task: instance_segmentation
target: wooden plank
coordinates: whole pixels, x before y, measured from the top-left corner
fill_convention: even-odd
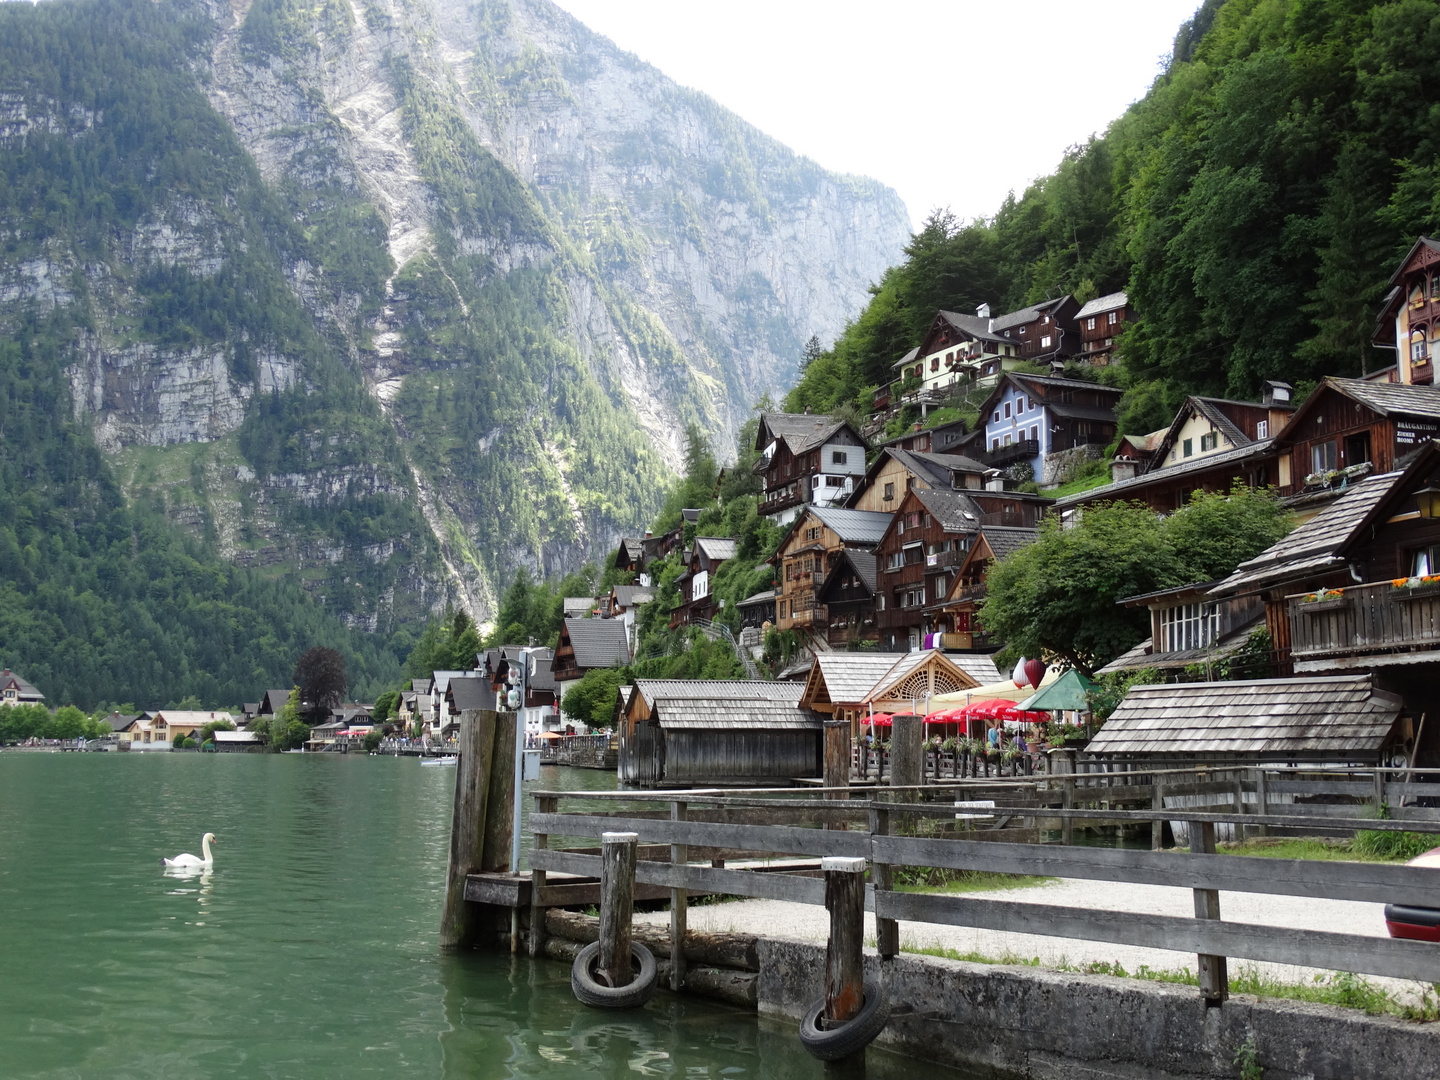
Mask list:
[[[1206,811],[1203,807],[1166,808],[1163,815],[1169,820],[1255,825],[1260,824],[1295,829],[1304,829],[1312,826],[1330,831],[1341,830],[1415,831],[1430,834],[1440,833],[1440,821],[1427,817],[1402,820],[1331,816],[1330,811],[1346,812],[1365,808],[1320,805],[1313,808],[1314,813],[1256,815]],[[1054,809],[1034,808],[1034,817],[1086,819],[1101,822],[1149,822],[1153,817],[1153,810],[1127,811],[1092,808]],[[950,817],[955,811],[943,804],[917,804],[905,807],[907,813],[930,817]],[[1429,814],[1435,810],[1408,807],[1395,812],[1416,810]]]
[[[682,888],[675,888],[670,891],[670,942],[672,953],[671,990],[678,993],[684,984],[686,965],[686,943],[688,923],[688,892]],[[669,853],[671,865],[684,865],[688,859],[688,847],[683,844],[671,845]],[[671,819],[677,821],[684,820],[687,815],[687,803],[676,800],[671,807]]]
[[[685,888],[692,894],[737,895],[821,905],[824,901],[824,885],[821,879],[787,874],[646,862],[636,864],[636,880],[645,884],[670,888]],[[556,852],[537,853],[536,856],[548,870],[580,874],[597,874],[600,866],[600,857]]]
[[[750,851],[789,854],[869,857],[869,840],[867,834],[781,826],[727,825],[693,821],[661,821],[562,814],[536,814],[531,823],[532,829],[552,835],[597,836],[606,831],[633,831],[649,842],[740,848]]]
[[[531,920],[529,944],[529,956],[536,957],[542,955],[545,932],[544,909],[539,902],[541,894],[546,884],[546,875],[544,870],[532,870],[533,887],[530,894],[531,908]],[[556,799],[543,797],[536,800],[536,812],[554,812],[556,808]],[[533,839],[533,850],[544,850],[548,845],[548,836],[543,833],[535,833]]]
[[[924,922],[1055,937],[1096,941],[1183,952],[1204,953],[1262,961],[1431,982],[1440,981],[1440,944],[1230,922],[940,895],[884,892],[877,894],[877,915],[913,922]]]
[[[456,770],[446,889],[440,933],[440,948],[454,949],[471,943],[478,932],[477,912],[471,909],[465,899],[468,875],[483,869],[487,809],[497,713],[489,710],[466,710],[461,713],[459,737],[459,757]]]
[[[464,897],[466,901],[510,908],[526,906],[531,903],[532,883],[530,876],[511,876],[507,874],[469,874],[466,879]]]
[[[1440,868],[1412,867],[1390,864],[1191,854],[1183,852],[1020,844],[876,835],[872,843],[872,860],[881,863],[1170,886],[1277,895],[1310,896],[1356,901],[1434,906],[1440,891]]]
[[[627,986],[634,978],[631,960],[631,928],[633,913],[637,836],[632,832],[606,832],[602,838],[599,941],[600,947],[595,972],[610,987]]]

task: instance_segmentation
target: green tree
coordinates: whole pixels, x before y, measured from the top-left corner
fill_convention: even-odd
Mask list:
[[[332,709],[344,700],[348,684],[344,656],[337,650],[318,646],[307,650],[297,662],[292,678],[300,692],[306,716],[311,722],[317,722],[327,717]]]
[[[278,751],[282,751],[302,748],[310,736],[310,729],[302,717],[301,690],[296,686],[291,692],[279,716],[275,718],[270,730],[271,746]]]
[[[590,669],[576,686],[572,687],[562,699],[561,710],[565,716],[591,727],[606,727],[613,724],[620,687],[628,681],[623,669]]]

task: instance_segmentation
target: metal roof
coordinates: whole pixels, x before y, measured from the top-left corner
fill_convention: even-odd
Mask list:
[[[843,543],[877,545],[894,517],[891,513],[850,509],[828,506],[810,506],[809,511],[835,533]]]
[[[777,594],[774,588],[758,592],[738,602],[736,607],[762,606],[767,603],[774,603]]]
[[[760,416],[762,433],[767,431],[772,439],[785,442],[793,454],[800,454],[822,445],[838,430],[848,425],[847,421],[828,415],[818,414],[764,413]]]
[[[831,568],[822,586],[822,591],[828,593],[831,582],[844,575],[841,569],[842,562],[848,563],[872,597],[876,594],[878,560],[872,551],[846,549],[841,551],[831,563]]]
[[[1243,563],[1209,593],[1213,596],[1229,595],[1325,568],[1340,561],[1339,551],[1404,474],[1399,471],[1361,480],[1344,495],[1261,554]]]
[[[616,585],[613,589],[615,601],[619,607],[628,608],[653,601],[654,593],[652,587],[636,585]]]
[[[724,561],[735,557],[738,542],[733,538],[723,537],[696,537],[695,542],[696,548],[702,552],[706,558],[714,562]]]
[[[595,597],[564,597],[563,602],[564,615],[569,616],[587,613],[595,607]]]
[[[582,669],[622,667],[630,662],[630,656],[625,624],[622,620],[595,618],[586,619],[567,617],[564,621],[564,632],[568,637],[575,656],[576,666]]]
[[[1128,303],[1128,297],[1125,292],[1120,291],[1093,299],[1080,308],[1076,315],[1076,320],[1125,307]]]
[[[1276,759],[1373,757],[1387,739],[1404,704],[1398,696],[1373,688],[1369,673],[1350,676],[1135,686],[1087,746],[1087,754],[1162,754],[1176,757],[1243,754]]]
[[[1041,315],[1062,306],[1069,295],[1042,302],[996,317],[990,321],[990,332],[998,332],[1008,328],[1032,322]]]
[[[496,705],[496,694],[488,678],[472,675],[464,677],[452,677],[448,682],[446,697],[452,700],[456,710],[461,711],[469,709],[494,709]]]
[[[1193,458],[1174,465],[1154,469],[1132,478],[1094,488],[1056,500],[1054,509],[1061,511],[1083,503],[1091,502],[1098,498],[1123,498],[1132,492],[1175,477],[1231,463],[1236,463],[1265,456],[1274,446],[1274,439],[1266,439],[1218,453]]]

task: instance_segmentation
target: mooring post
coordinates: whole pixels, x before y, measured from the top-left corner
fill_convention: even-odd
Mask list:
[[[822,780],[825,800],[848,800],[848,791],[827,790],[841,788],[848,789],[850,782],[852,755],[850,722],[846,720],[826,720],[823,726],[824,750]],[[827,825],[827,828],[844,828],[844,825]]]
[[[863,938],[866,859],[857,857],[827,857],[820,860],[825,881],[825,903],[830,916],[830,930],[826,953],[825,1006],[823,1017],[827,1024],[845,1023],[856,1016],[864,1004]]]
[[[1207,1005],[1218,1005],[1228,998],[1228,974],[1226,957],[1208,954],[1197,954],[1199,987]],[[1216,854],[1215,826],[1213,822],[1192,822],[1189,826],[1192,853]],[[1220,920],[1219,890],[1197,888],[1193,890],[1195,915],[1197,919]]]
[[[472,944],[478,932],[478,921],[465,898],[466,879],[470,873],[484,869],[484,849],[497,713],[489,710],[463,710],[461,716],[446,891],[440,934],[440,947],[450,949]]]
[[[1386,816],[1385,786],[1385,779],[1383,770],[1377,766],[1373,774],[1375,814],[1376,818],[1382,818]]]
[[[672,991],[679,992],[683,986],[686,966],[685,947],[688,925],[688,889],[682,886],[670,888],[671,986]],[[688,860],[688,846],[684,844],[671,844],[671,865],[675,868],[683,868]],[[681,801],[671,803],[671,821],[684,821],[687,815],[688,803]]]
[[[1162,850],[1163,844],[1164,818],[1158,815],[1152,823],[1152,834],[1151,838],[1152,850],[1157,851]],[[1158,777],[1152,777],[1152,809],[1159,812],[1164,810],[1164,801],[1163,786]]]
[[[546,870],[531,868],[531,921],[529,941],[529,955],[535,957],[541,956],[545,932],[545,910],[541,902],[541,894],[546,884]],[[558,799],[552,796],[541,796],[536,799],[536,813],[555,813],[558,807]],[[536,833],[534,837],[534,850],[542,850],[548,848],[548,834]]]
[[[628,985],[633,977],[631,958],[631,931],[638,834],[633,832],[604,832],[602,836],[602,860],[599,941],[600,946],[596,975],[608,981],[609,987],[616,988]]]
[[[902,714],[894,716],[893,720],[890,759],[890,782],[893,787],[917,787],[924,782],[924,759],[923,716]],[[906,799],[918,801],[918,794],[911,792]]]
[[[876,916],[877,950],[882,960],[892,960],[899,952],[898,920]],[[890,863],[874,862],[872,876],[876,894],[891,891],[893,887],[893,871]],[[889,835],[889,809],[872,805],[870,812],[870,829],[873,837]]]

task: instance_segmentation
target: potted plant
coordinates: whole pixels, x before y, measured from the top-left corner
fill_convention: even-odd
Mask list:
[[[1318,614],[1338,609],[1348,605],[1348,601],[1344,594],[1344,589],[1321,589],[1314,592],[1305,594],[1301,598],[1302,609],[1308,614]]]
[[[1392,596],[1401,600],[1428,598],[1440,594],[1440,575],[1415,575],[1407,578],[1391,579]]]

